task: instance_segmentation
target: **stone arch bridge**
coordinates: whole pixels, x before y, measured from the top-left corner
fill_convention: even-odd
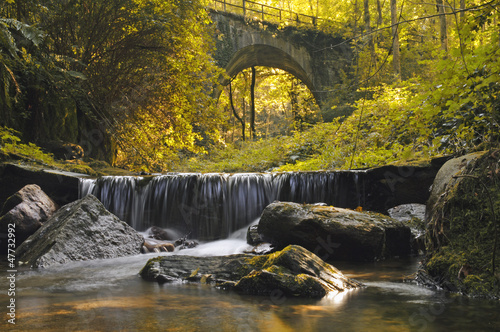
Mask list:
[[[280,30],[275,24],[252,20],[238,15],[212,10],[211,16],[217,28],[216,43],[217,52],[214,56],[220,66],[226,70],[229,77],[233,77],[243,70],[255,66],[275,67],[286,71],[298,78],[310,89],[320,107],[324,108],[335,87],[342,83],[342,78],[351,73],[353,55],[348,43],[341,38],[323,33],[313,28],[296,27],[290,26]],[[222,83],[223,86],[229,84],[229,80],[225,79]]]

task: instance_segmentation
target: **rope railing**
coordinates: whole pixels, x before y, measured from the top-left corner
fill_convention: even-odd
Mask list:
[[[271,6],[248,0],[213,0],[211,7],[215,10],[241,15],[246,17],[250,16],[263,21],[272,22],[291,22],[316,26],[321,19],[313,16],[297,13],[292,11]]]

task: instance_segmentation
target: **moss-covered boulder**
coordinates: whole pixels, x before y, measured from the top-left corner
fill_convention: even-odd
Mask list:
[[[288,296],[320,298],[331,292],[338,292],[363,286],[360,283],[347,277],[337,269],[302,247],[294,245],[287,247],[281,251],[266,255],[258,256],[241,254],[237,255],[206,257],[178,256],[167,256],[150,259],[140,273],[144,279],[161,283],[176,281],[186,281],[210,283],[220,288],[231,289],[243,294],[268,295],[279,293]]]
[[[396,256],[408,256],[411,251],[411,232],[409,227],[404,224],[385,215],[369,212],[363,212],[323,205],[300,204],[287,202],[274,202],[266,207],[262,214],[258,227],[258,232],[263,240],[272,244],[279,249],[291,244],[296,244],[302,246],[327,260],[344,260],[367,261]]]
[[[423,270],[419,274],[417,279],[426,283],[433,283],[442,288],[467,294],[500,298],[500,238],[500,150],[483,153],[477,153],[461,157],[448,161],[439,172],[433,187],[433,192],[427,208],[427,255]]]
[[[91,194],[81,199],[62,207],[45,222],[39,229],[17,248],[16,253],[17,261],[32,267],[45,267],[75,261],[112,258],[140,254],[144,238],[131,227],[106,210],[100,201]]]

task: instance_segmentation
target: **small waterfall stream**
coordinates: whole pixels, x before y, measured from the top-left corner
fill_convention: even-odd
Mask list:
[[[304,203],[316,203],[320,202],[340,207],[351,208],[363,206],[365,198],[365,171],[341,171],[335,172],[265,173],[218,174],[180,173],[144,177],[126,176],[107,176],[96,179],[80,179],[79,197],[89,194],[95,195],[107,209],[140,232],[152,226],[175,229],[200,240],[213,240],[225,238],[234,231],[246,226],[258,218],[266,206],[276,200]]]

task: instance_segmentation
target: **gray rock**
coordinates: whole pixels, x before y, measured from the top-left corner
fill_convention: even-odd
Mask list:
[[[416,255],[420,255],[424,254],[426,250],[425,245],[425,216],[426,206],[423,204],[402,204],[404,205],[399,205],[388,210],[389,216],[394,219],[404,223],[410,228],[412,235],[411,248],[412,246],[412,253]]]
[[[410,221],[416,219],[420,220],[423,222],[425,218],[425,212],[426,206],[423,204],[402,204],[404,205],[399,205],[392,208],[387,211],[390,217],[399,221]]]
[[[144,279],[161,283],[186,281],[208,283],[224,289],[231,289],[243,294],[296,296],[305,297],[320,298],[331,292],[339,292],[360,287],[362,284],[347,277],[334,267],[326,263],[312,253],[302,247],[293,245],[287,247],[281,251],[266,255],[258,256],[241,254],[237,255],[208,257],[174,256],[164,256],[150,259],[140,273]]]
[[[454,178],[454,176],[461,174],[466,167],[476,162],[485,152],[482,152],[477,152],[469,154],[456,158],[448,160],[439,170],[435,178],[431,188],[431,192],[428,200],[426,204],[427,205],[425,219],[427,221],[431,219],[433,214],[439,213],[438,202],[439,204],[440,199],[446,192],[448,190],[454,186],[464,178]]]
[[[139,254],[144,241],[143,237],[128,225],[106,210],[99,200],[91,195],[62,207],[16,250],[17,260],[32,267],[43,267],[75,261],[111,258]]]
[[[283,202],[275,202],[266,207],[261,217],[258,227],[258,231],[263,241],[269,242],[279,249],[291,244],[300,245],[313,252],[325,260],[348,260],[367,261],[396,256],[405,256],[410,255],[411,229],[402,223],[382,214],[367,212],[361,212],[328,206],[320,206]]]
[[[3,207],[0,220],[0,228],[2,233],[6,233],[7,228],[7,224],[15,224],[16,244],[19,245],[37,230],[48,218],[54,214],[58,207],[56,203],[48,196],[41,189],[37,184],[31,184],[25,186],[13,195],[8,198]]]
[[[247,234],[246,237],[247,243],[254,246],[262,243],[262,241],[259,234],[257,229],[258,227],[258,225],[250,225],[247,230]]]
[[[11,164],[0,165],[0,205],[4,204],[8,197],[14,194],[27,184],[36,184],[53,200],[60,206],[70,203],[78,199],[79,182],[81,177],[85,177],[88,175],[69,172],[46,169],[41,167]]]

